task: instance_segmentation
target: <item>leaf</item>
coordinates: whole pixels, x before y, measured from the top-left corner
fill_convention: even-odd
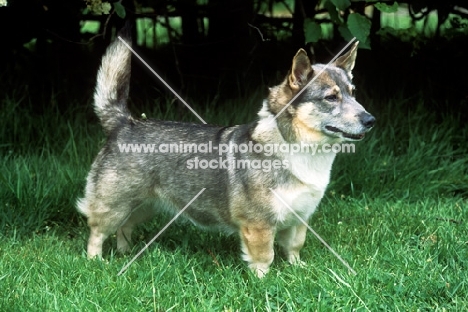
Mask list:
[[[338,9],[343,11],[347,9],[351,4],[350,0],[331,0],[331,1]]]
[[[338,28],[338,30],[341,36],[347,41],[349,41],[355,37],[356,36],[352,34],[346,25],[340,25]],[[370,43],[370,39],[368,38],[364,39],[366,40],[359,40],[359,48],[367,49],[371,49]]]
[[[368,39],[370,32],[371,26],[371,22],[369,19],[362,15],[358,13],[353,13],[348,16],[347,25],[349,30],[352,35],[356,37],[358,41],[366,42]]]
[[[346,25],[340,25],[338,28],[338,30],[341,35],[346,41],[350,41],[354,36],[351,33]]]
[[[387,3],[380,2],[374,4],[375,8],[376,8],[382,12],[387,13],[393,13],[397,11],[398,9],[398,3],[394,1],[392,5],[388,5]]]
[[[320,25],[314,21],[310,19],[306,19],[304,23],[304,27],[305,39],[306,43],[311,42],[318,42],[322,37],[322,30]]]
[[[120,18],[124,19],[126,15],[126,12],[124,7],[121,3],[120,1],[113,3],[114,9],[116,13]]]
[[[365,40],[367,41],[360,41],[358,47],[363,49],[367,49],[370,50],[371,48],[370,39],[369,37]]]
[[[324,6],[328,12],[330,16],[331,21],[335,24],[340,25],[344,22],[338,13],[337,7],[329,0],[327,1],[325,1]]]

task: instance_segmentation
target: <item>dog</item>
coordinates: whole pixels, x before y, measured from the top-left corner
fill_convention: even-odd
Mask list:
[[[268,272],[274,257],[274,237],[287,260],[293,265],[302,263],[299,253],[305,242],[307,227],[300,219],[307,221],[315,211],[328,185],[335,152],[320,152],[322,148],[349,141],[360,141],[374,125],[376,119],[355,100],[351,74],[355,63],[358,43],[354,44],[349,51],[327,67],[323,64],[312,64],[303,48],[293,57],[291,69],[282,83],[269,89],[269,95],[264,101],[256,120],[247,124],[225,127],[132,117],[127,106],[131,66],[131,52],[121,40],[116,39],[107,49],[98,72],[93,106],[108,139],[95,159],[88,174],[84,198],[77,200],[77,210],[86,216],[90,230],[87,252],[89,258],[102,257],[102,244],[112,233],[117,233],[117,249],[121,252],[129,252],[132,231],[137,224],[153,217],[163,210],[178,213],[200,190],[205,189],[181,215],[202,228],[224,231],[229,234],[238,233],[244,259],[255,275],[261,278]],[[130,46],[131,40],[128,31],[122,30],[119,37]],[[301,144],[301,150],[293,153],[285,147]],[[167,153],[168,146],[180,149]],[[306,146],[314,146],[320,150],[314,152]]]

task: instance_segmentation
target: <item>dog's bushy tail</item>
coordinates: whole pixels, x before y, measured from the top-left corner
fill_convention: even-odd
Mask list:
[[[131,68],[131,50],[121,41],[123,40],[129,45],[131,45],[130,27],[124,27],[118,34],[120,38],[116,38],[114,42],[110,45],[102,59],[102,63],[97,76],[97,83],[94,95],[94,109],[100,120],[106,134],[110,133],[120,124],[132,117],[127,107],[127,101],[129,92],[129,88]]]

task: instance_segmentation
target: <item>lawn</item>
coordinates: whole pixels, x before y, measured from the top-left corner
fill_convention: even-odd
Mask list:
[[[116,273],[170,220],[170,216],[164,216],[137,229],[133,253],[125,257],[115,253],[115,236],[106,242],[104,260],[88,261],[85,250],[88,231],[86,220],[75,211],[74,202],[83,192],[86,174],[104,138],[90,105],[71,101],[66,112],[58,110],[52,96],[42,114],[33,113],[35,107],[16,91],[4,92],[0,117],[3,122],[0,160],[0,275],[0,311],[169,311],[427,311],[459,311],[468,309],[468,274],[467,187],[468,149],[466,145],[467,129],[455,115],[440,116],[425,109],[420,99],[399,97],[379,101],[362,92],[357,96],[378,119],[376,127],[356,148],[356,153],[339,155],[333,170],[332,181],[318,210],[309,223],[358,273],[353,276],[310,232],[302,253],[305,267],[292,267],[277,256],[269,273],[262,281],[253,276],[240,258],[238,237],[204,232],[180,220],[171,225],[157,241],[119,277]],[[218,124],[236,124],[252,120],[262,100],[259,92],[250,98],[227,104],[225,109],[199,105],[195,107],[205,120]],[[163,113],[154,102],[148,102],[146,109],[135,109],[136,113],[158,118],[180,119],[170,108]],[[238,107],[238,113],[232,117],[224,116],[229,107]],[[195,117],[187,114],[185,119],[195,121]],[[162,101],[157,105],[169,105]]]

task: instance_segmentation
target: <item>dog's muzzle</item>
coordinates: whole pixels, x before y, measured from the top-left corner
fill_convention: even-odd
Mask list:
[[[361,112],[358,117],[360,123],[362,126],[362,131],[358,133],[351,133],[344,131],[341,129],[329,125],[325,126],[325,128],[328,132],[333,134],[334,135],[339,135],[343,138],[345,139],[354,141],[355,140],[362,140],[365,136],[365,135],[374,125],[376,120],[375,117],[370,114],[366,112]]]
[[[366,129],[370,130],[374,125],[376,120],[375,117],[370,114],[366,112],[364,112],[360,114],[359,119],[361,123]]]

